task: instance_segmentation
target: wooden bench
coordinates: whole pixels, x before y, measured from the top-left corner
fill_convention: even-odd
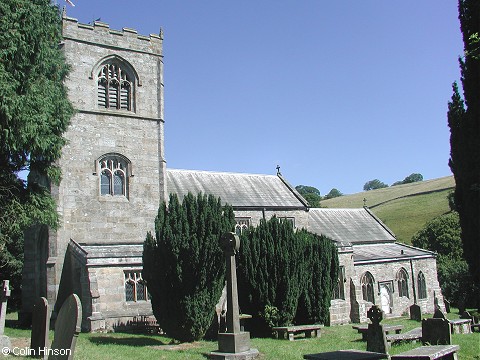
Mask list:
[[[452,360],[457,360],[457,356],[456,352],[460,349],[458,345],[434,345],[432,346],[423,346],[406,352],[391,356],[391,360],[431,360],[435,359]]]
[[[272,327],[276,339],[287,339],[293,341],[296,337],[300,337],[302,334],[306,338],[317,337],[321,337],[321,328],[323,328],[323,325],[300,325],[296,326]]]
[[[383,325],[384,332],[387,334],[394,332],[398,335],[402,330],[404,326],[402,325]],[[355,325],[351,327],[356,330],[360,333],[362,334],[362,340],[365,341],[367,340],[368,324],[362,324],[358,325]]]
[[[422,336],[422,328],[418,327],[404,333],[389,334],[385,336],[388,343],[393,344],[403,342],[411,342],[415,343],[417,340],[421,340]]]

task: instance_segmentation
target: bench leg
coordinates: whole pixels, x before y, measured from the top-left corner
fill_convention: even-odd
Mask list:
[[[288,340],[293,341],[294,341],[294,334],[295,333],[291,332],[289,333],[288,334]]]

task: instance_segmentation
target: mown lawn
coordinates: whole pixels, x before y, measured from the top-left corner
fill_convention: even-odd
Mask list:
[[[143,335],[119,333],[83,333],[79,335],[74,359],[87,360],[156,359],[176,360],[181,359],[206,359],[208,353],[217,349],[217,342],[203,341],[191,343],[175,343],[168,337],[157,335]],[[361,341],[361,335],[349,325],[324,327],[321,338],[303,339],[292,342],[284,340],[253,338],[250,346],[259,350],[260,354],[259,359],[265,360],[292,359],[302,359],[304,354],[314,353],[342,349],[366,349],[366,342]],[[460,346],[459,360],[480,360],[480,332],[471,334],[456,334],[452,336],[452,343]],[[15,328],[15,322],[11,314],[5,332],[11,339],[14,346],[24,347],[29,345],[30,330]],[[404,332],[422,325],[419,323],[405,318],[385,319],[384,324],[404,324]],[[392,347],[390,354],[396,354],[420,346],[420,344],[405,344]],[[448,318],[458,318],[458,314],[450,313]],[[53,338],[53,331],[50,336]],[[14,357],[20,359],[23,357]]]

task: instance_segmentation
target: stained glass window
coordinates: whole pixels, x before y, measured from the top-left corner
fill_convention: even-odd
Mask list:
[[[407,271],[403,268],[401,268],[397,274],[397,279],[399,295],[401,297],[409,297],[408,290],[408,276]]]

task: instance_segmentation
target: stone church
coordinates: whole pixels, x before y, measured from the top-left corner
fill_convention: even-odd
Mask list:
[[[354,209],[324,209],[310,208],[307,202],[280,174],[266,175],[167,169],[164,151],[164,99],[162,34],[144,36],[129,28],[118,31],[101,22],[82,24],[63,13],[63,50],[72,70],[66,83],[70,100],[77,110],[65,135],[68,140],[59,163],[63,174],[61,184],[52,188],[61,220],[57,231],[41,226],[32,229],[25,234],[25,264],[23,274],[23,308],[20,315],[26,321],[31,315],[34,302],[40,295],[47,298],[55,316],[66,297],[73,292],[80,296],[83,308],[82,329],[89,331],[112,330],[135,318],[152,315],[147,285],[142,278],[142,249],[147,231],[152,231],[159,203],[174,192],[181,198],[188,192],[213,194],[234,207],[236,218],[236,232],[258,224],[261,218],[278,217],[288,219],[295,228],[306,228],[313,232],[329,236],[338,246],[340,268],[337,286],[330,310],[331,324],[366,321],[366,310],[373,304],[379,304],[388,316],[403,315],[413,303],[419,304],[424,312],[433,312],[435,300],[443,308],[443,300],[437,278],[435,253],[397,243],[394,234],[366,208]]]

